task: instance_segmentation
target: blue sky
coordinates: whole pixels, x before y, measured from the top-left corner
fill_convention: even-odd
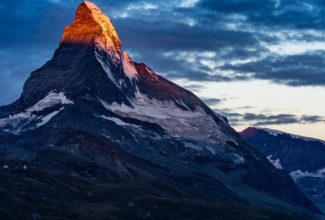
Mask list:
[[[158,73],[188,88],[201,97],[214,109],[228,117],[232,125],[239,130],[250,125],[280,129],[291,132],[325,139],[325,108],[323,103],[325,92],[325,0],[217,0],[93,0],[97,5],[111,18],[122,40],[124,49],[128,50],[135,60],[147,63]],[[0,68],[1,72],[0,91],[0,104],[8,104],[19,97],[24,82],[32,71],[44,64],[46,60],[50,59],[60,40],[64,26],[69,24],[73,19],[75,10],[81,1],[69,0],[35,0],[23,1],[1,0],[0,5],[0,24],[1,28],[0,49]]]

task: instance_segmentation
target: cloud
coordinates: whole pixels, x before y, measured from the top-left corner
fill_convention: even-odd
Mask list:
[[[242,114],[238,113],[234,113],[228,110],[224,110],[223,114],[226,116],[232,125],[236,125],[249,124],[255,126],[279,125],[292,124],[311,124],[316,123],[325,122],[325,118],[321,116],[315,115],[305,115],[283,114],[267,114],[259,113],[261,114],[250,113],[246,113]]]
[[[126,47],[137,48],[140,50],[149,49],[152,51],[153,47],[157,51],[194,51],[211,50],[215,51],[219,49],[228,47],[235,48],[248,49],[248,47],[258,47],[259,43],[254,34],[244,31],[238,31],[216,28],[213,25],[191,26],[186,23],[179,21],[172,21],[169,19],[160,19],[159,22],[163,25],[157,25],[157,20],[152,19],[148,21],[144,18],[120,19],[120,18],[115,21],[121,37],[125,43]]]
[[[248,22],[255,26],[272,28],[287,29],[324,29],[325,25],[322,19],[325,11],[325,3],[321,0],[298,0],[300,1],[276,0],[220,0],[216,1],[212,0],[202,0],[200,5],[207,10],[210,10],[216,13],[239,14],[244,15]]]
[[[187,85],[183,86],[184,88],[190,90],[192,92],[197,92],[201,91],[204,87],[202,85],[196,84],[189,84],[191,85]]]
[[[190,8],[196,6],[197,4],[200,0],[181,0],[178,5],[178,7],[185,8]]]
[[[34,47],[32,46],[42,47],[46,49],[52,48],[58,45],[64,26],[73,18],[74,14],[72,5],[67,3],[65,4],[59,4],[58,2],[37,0],[17,2],[18,1],[3,0],[0,10],[0,20],[1,32],[0,46],[2,49],[7,48],[9,49],[23,47]]]
[[[202,0],[193,8],[180,10],[174,7],[167,19],[164,15],[169,1],[163,6],[158,3],[160,11],[151,14],[138,17],[120,18],[115,20],[126,47],[141,54],[140,60],[144,60],[158,72],[171,79],[186,79],[192,81],[233,81],[255,79],[265,79],[292,86],[311,85],[323,85],[324,77],[323,71],[324,67],[320,61],[316,66],[311,59],[324,59],[322,51],[300,54],[295,57],[275,54],[269,50],[284,41],[293,41],[310,42],[304,50],[308,51],[308,45],[315,45],[315,41],[321,44],[323,33],[314,16],[321,18],[317,7],[323,3],[316,1],[302,1],[298,3],[278,2],[273,0],[261,1],[252,0],[242,1],[224,0],[220,1]],[[304,25],[300,21],[302,17],[314,21],[302,31]],[[199,55],[207,52],[215,52],[214,57],[203,57]],[[193,20],[193,26],[183,20]],[[298,62],[302,65],[292,65],[288,62]],[[157,21],[163,25],[157,26]],[[288,48],[288,53],[294,49]],[[282,19],[288,17],[292,19]]]
[[[243,115],[243,119],[246,121],[253,121],[255,126],[270,125],[271,125],[292,124],[301,122],[299,117],[295,115],[289,114],[285,114],[271,115],[259,114],[247,113]]]
[[[16,49],[19,51],[13,50],[0,50],[0,67],[1,71],[0,90],[0,106],[3,102],[4,104],[9,103],[17,99],[22,91],[24,80],[30,73],[31,71],[36,69],[40,67],[44,64],[44,58],[46,57],[50,58],[52,51],[43,50],[38,48],[32,48],[28,50],[23,50]]]
[[[222,67],[223,70],[231,70],[242,74],[247,77],[254,78],[263,79],[267,79],[277,83],[281,83],[293,86],[304,86],[308,85],[315,86],[325,86],[325,51],[316,51],[312,52],[303,54],[288,56],[272,56],[255,62],[251,62],[242,64],[234,64],[236,65],[227,64]]]
[[[201,98],[208,106],[212,107],[216,105],[221,103],[221,102],[225,100],[223,99],[213,98],[201,97]]]

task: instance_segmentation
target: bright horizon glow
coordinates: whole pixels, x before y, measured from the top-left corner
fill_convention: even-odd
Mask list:
[[[279,114],[308,115],[317,115],[325,117],[325,107],[322,97],[325,97],[325,87],[288,87],[290,86],[276,84],[261,80],[251,80],[253,81],[223,82],[211,82],[199,83],[197,84],[203,87],[198,91],[194,92],[198,97],[225,99],[223,101],[215,106],[210,106],[220,113],[224,109],[230,109],[231,112],[244,114],[248,112],[256,114]],[[298,135],[325,140],[325,122],[319,123],[300,123],[277,125],[257,126],[274,129]],[[248,122],[242,122],[242,125],[237,126],[233,126],[237,131],[241,131],[246,128],[253,125]],[[181,80],[175,80],[175,82],[183,86],[187,86],[193,84],[192,82]],[[249,105],[250,109],[242,108]]]

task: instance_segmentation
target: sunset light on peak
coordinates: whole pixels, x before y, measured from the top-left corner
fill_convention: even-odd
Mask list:
[[[124,50],[123,55],[123,66],[125,74],[130,78],[132,78],[136,76],[137,76],[138,73],[136,67],[135,69],[134,63],[132,59],[126,50],[125,52]]]
[[[84,1],[78,8],[75,14],[75,21],[71,25],[66,27],[62,38],[61,43],[70,43],[86,45],[95,45],[103,50],[112,51],[120,53],[121,49],[121,42],[115,29],[110,19],[94,4],[88,1]]]

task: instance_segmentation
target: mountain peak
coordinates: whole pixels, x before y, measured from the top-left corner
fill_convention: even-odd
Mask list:
[[[241,132],[240,133],[242,137],[246,139],[247,138],[249,138],[257,134],[258,130],[257,128],[253,127],[249,127],[245,129]]]
[[[100,9],[93,3],[89,1],[84,1],[80,4],[83,5],[85,5],[87,7],[91,10],[100,11]]]
[[[121,53],[121,42],[115,29],[110,19],[93,3],[89,1],[83,1],[78,8],[75,14],[75,21],[71,23],[71,25],[66,27],[60,44],[79,44],[83,45],[90,46],[94,45],[99,48],[107,51],[111,51],[116,52],[119,54]]]
[[[88,210],[89,205],[94,207],[99,204],[112,204],[111,209],[120,211],[113,213],[112,219],[125,219],[135,216],[141,219],[149,210],[153,219],[162,216],[173,219],[186,219],[189,209],[193,209],[193,216],[209,213],[205,218],[216,218],[213,209],[221,210],[225,219],[233,219],[239,215],[245,215],[249,219],[256,219],[266,212],[265,219],[276,215],[280,219],[287,218],[291,211],[297,209],[300,219],[308,219],[300,216],[304,209],[317,213],[318,209],[301,193],[286,173],[275,169],[261,154],[244,142],[223,117],[213,111],[191,92],[158,75],[149,67],[143,63],[134,63],[127,52],[121,53],[121,43],[109,18],[93,3],[85,1],[77,8],[75,21],[65,29],[61,43],[51,60],[30,75],[25,84],[21,98],[9,106],[0,107],[0,180],[15,178],[19,184],[7,184],[0,181],[1,192],[9,185],[4,198],[0,202],[0,213],[5,212],[7,219],[26,219],[26,215],[30,213],[30,205],[33,201],[33,212],[45,215],[47,211],[62,214],[55,217],[64,219],[85,208],[89,211],[78,214],[75,219],[102,219],[107,213],[96,209]],[[48,205],[44,207],[43,200],[36,201],[33,188],[40,186],[41,194],[48,195],[46,200]],[[18,216],[9,216],[8,211],[12,204],[23,209]],[[45,181],[59,176],[65,176],[59,184]],[[157,205],[157,209],[148,209],[147,202]],[[112,182],[117,183],[123,182],[123,187],[112,187]],[[135,209],[120,204],[124,204],[133,201]],[[243,210],[240,212],[227,214],[224,210]],[[21,185],[26,186],[26,197],[20,190]],[[181,210],[171,215],[164,213],[169,210]],[[149,199],[133,199],[146,194]],[[68,205],[56,207],[57,201]],[[183,205],[184,209],[176,208]],[[103,189],[99,185],[108,187]],[[8,171],[3,170],[4,165]],[[292,219],[298,219],[291,215]]]

